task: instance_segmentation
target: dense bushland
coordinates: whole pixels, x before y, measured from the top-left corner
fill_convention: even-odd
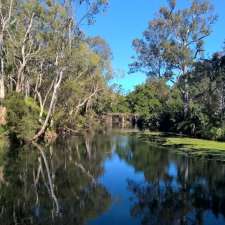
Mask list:
[[[211,59],[204,56],[204,42],[211,33],[213,24],[217,19],[212,6],[208,1],[192,0],[187,7],[179,9],[175,0],[168,0],[168,6],[161,7],[158,13],[149,23],[147,28],[143,33],[143,37],[133,40],[133,46],[136,53],[130,66],[130,73],[143,72],[148,76],[146,84],[137,86],[135,90],[126,96],[116,93],[108,84],[114,73],[111,63],[112,54],[108,44],[100,37],[88,37],[82,30],[82,24],[92,25],[97,14],[105,10],[108,4],[106,0],[77,1],[37,0],[0,0],[0,93],[1,107],[5,107],[7,112],[6,125],[2,113],[0,121],[3,121],[0,131],[18,139],[33,141],[44,137],[46,132],[72,131],[85,128],[91,128],[93,124],[97,124],[102,114],[109,112],[131,112],[140,114],[139,126],[162,131],[180,133],[200,137],[221,140],[225,140],[225,60],[224,51],[214,54]]]
[[[82,1],[25,0],[0,0],[0,93],[1,105],[6,107],[7,111],[7,123],[5,127],[9,132],[10,135],[23,140],[36,140],[43,136],[47,130],[77,129],[87,127],[87,124],[95,120],[96,115],[105,110],[105,106],[111,97],[112,92],[107,84],[113,73],[111,66],[111,51],[106,42],[100,37],[88,37],[82,32],[81,25],[84,24],[92,25],[95,19],[96,14],[104,11],[107,6],[108,2],[104,0]]]
[[[197,137],[219,140],[225,140],[225,94],[224,90],[225,68],[225,56],[215,54],[211,59],[200,61],[195,64],[187,80],[189,95],[189,104],[187,113],[183,112],[184,104],[180,89],[184,82],[186,75],[182,76],[172,86],[166,79],[160,78],[151,78],[144,84],[136,87],[134,91],[127,95],[126,99],[129,110],[140,115],[140,123],[142,127],[166,132],[175,132]]]
[[[213,6],[207,1],[192,0],[186,8],[179,8],[177,4],[176,0],[168,0],[168,5],[159,9],[159,11],[153,19],[149,21],[147,29],[143,33],[143,37],[134,39],[133,46],[136,53],[130,66],[130,72],[134,73],[138,71],[143,72],[148,76],[148,81],[144,84],[139,86],[131,93],[127,97],[128,108],[133,112],[141,114],[141,125],[147,128],[170,132],[174,132],[206,138],[221,140],[225,140],[225,126],[224,122],[225,110],[225,60],[224,51],[216,53],[211,58],[205,58],[205,49],[204,44],[206,39],[212,32],[212,27],[217,18],[214,12]]]

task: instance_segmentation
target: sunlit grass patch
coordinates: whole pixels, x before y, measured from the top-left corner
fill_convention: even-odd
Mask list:
[[[170,137],[166,138],[166,143],[165,141],[164,145],[171,146],[179,146],[183,148],[187,148],[199,150],[217,150],[221,150],[225,151],[225,142],[212,141],[208,140],[199,139],[182,137]]]
[[[156,142],[164,146],[176,147],[177,149],[190,150],[202,150],[205,152],[207,152],[224,151],[225,154],[225,142],[223,142],[208,140],[193,138],[186,137],[180,136],[176,136],[176,134],[170,133],[166,133],[154,131],[150,131],[146,130],[144,131],[128,129],[123,129],[125,130],[117,130],[121,133],[134,133],[138,134],[143,141],[148,142]],[[199,154],[202,151],[198,151]]]

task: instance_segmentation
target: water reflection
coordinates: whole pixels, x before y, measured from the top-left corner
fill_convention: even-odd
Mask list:
[[[35,224],[84,224],[88,219],[97,217],[109,207],[111,200],[110,193],[96,180],[103,172],[102,162],[108,154],[104,150],[110,146],[110,140],[103,143],[97,139],[93,142],[92,137],[86,135],[85,140],[81,137],[74,138],[69,140],[64,140],[53,146],[42,146],[37,144],[26,146],[22,149],[10,149],[4,157],[3,170],[3,178],[0,185],[0,218],[1,224],[7,225],[18,224],[28,225]]]
[[[53,145],[45,146],[34,144],[19,149],[13,146],[4,154],[0,158],[0,225],[14,225],[18,224],[29,225],[77,225],[94,224],[109,225],[113,224],[134,225],[195,225],[211,225],[218,224],[225,225],[225,165],[214,160],[209,160],[181,155],[163,148],[141,135],[99,134],[86,133],[86,134],[68,139],[61,140]]]
[[[128,179],[128,187],[134,194],[131,212],[132,216],[137,217],[141,217],[141,224],[145,225],[150,224],[171,225],[214,224],[225,224],[225,167],[217,162],[196,158],[194,157],[190,158],[186,156],[175,154],[166,150],[144,142],[137,141],[137,136],[130,137],[126,147],[118,145],[118,154],[138,171],[143,171],[145,178],[145,182],[138,183],[131,179]]]

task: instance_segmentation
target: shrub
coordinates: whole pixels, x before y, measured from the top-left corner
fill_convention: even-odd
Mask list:
[[[24,140],[26,141],[31,139],[35,134],[39,128],[39,124],[38,120],[39,114],[39,108],[35,101],[31,98],[24,98],[23,94],[14,93],[7,97],[7,98],[5,102],[5,105],[7,109],[7,126],[10,135],[17,138],[18,139]]]
[[[221,140],[219,141],[225,140],[225,128],[222,128],[212,127],[209,129],[208,136],[205,137],[211,139],[216,140]]]

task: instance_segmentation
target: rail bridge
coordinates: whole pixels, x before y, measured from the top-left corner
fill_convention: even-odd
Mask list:
[[[130,113],[108,113],[103,116],[103,119],[107,125],[107,126],[112,127],[114,126],[123,128],[134,127],[138,125],[139,116],[138,114]]]

